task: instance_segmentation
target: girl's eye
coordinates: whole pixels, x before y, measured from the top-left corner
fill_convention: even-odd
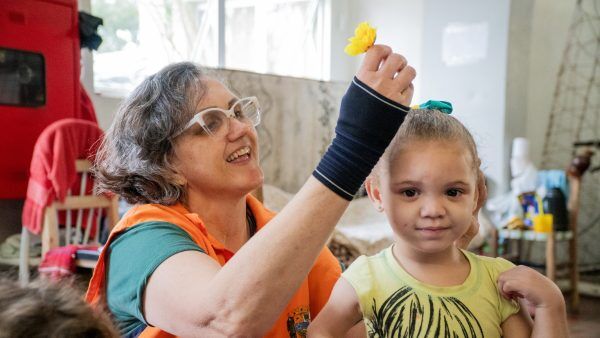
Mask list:
[[[448,189],[446,193],[447,196],[453,197],[457,197],[461,195],[462,193],[462,191],[458,189]]]
[[[404,190],[400,193],[403,195],[410,198],[417,196],[417,191],[414,189],[408,189]]]

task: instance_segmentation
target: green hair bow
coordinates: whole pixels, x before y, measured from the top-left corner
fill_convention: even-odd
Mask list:
[[[438,110],[442,112],[447,114],[451,114],[453,110],[452,104],[450,102],[444,101],[428,100],[427,102],[417,105],[411,106],[412,109],[431,109]]]

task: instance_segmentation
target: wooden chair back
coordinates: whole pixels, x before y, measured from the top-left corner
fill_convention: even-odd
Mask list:
[[[76,170],[80,179],[80,185],[79,190],[76,194],[70,191],[64,202],[55,201],[44,210],[42,237],[42,257],[51,249],[60,245],[78,244],[81,245],[100,245],[99,241],[100,227],[103,214],[107,219],[106,224],[111,230],[118,221],[118,196],[99,196],[87,193],[91,178],[90,172],[91,162],[87,160],[76,160]],[[59,211],[65,211],[65,229],[62,242],[59,235]],[[96,224],[96,230],[91,237],[92,225]],[[86,264],[78,261],[78,265],[95,265],[95,261],[93,264]]]

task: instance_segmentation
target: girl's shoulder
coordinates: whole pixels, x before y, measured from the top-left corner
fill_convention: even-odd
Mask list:
[[[501,257],[492,257],[479,255],[469,251],[463,250],[463,252],[470,262],[475,263],[477,267],[483,270],[488,272],[491,276],[495,278],[501,273],[516,266],[511,262]]]
[[[354,270],[360,270],[372,268],[379,265],[386,264],[389,255],[388,251],[391,251],[391,246],[375,254],[371,255],[361,255],[347,267],[345,271]]]
[[[366,255],[362,255],[357,258],[347,267],[343,273],[343,276],[347,279],[351,278],[354,279],[358,278],[362,279],[366,279],[370,278],[374,275],[377,275],[377,271],[383,268],[387,264],[386,259],[386,251],[391,249],[387,248],[373,255],[368,256]]]

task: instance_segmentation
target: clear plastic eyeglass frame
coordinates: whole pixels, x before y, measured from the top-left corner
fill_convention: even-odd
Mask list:
[[[234,118],[241,122],[249,124],[255,127],[260,124],[260,106],[257,98],[253,96],[238,99],[228,110],[214,107],[205,109],[195,114],[192,118],[181,131],[177,133],[174,137],[176,137],[180,135],[195,124],[199,124],[206,133],[212,136],[216,135],[223,130],[229,130],[229,118]]]

